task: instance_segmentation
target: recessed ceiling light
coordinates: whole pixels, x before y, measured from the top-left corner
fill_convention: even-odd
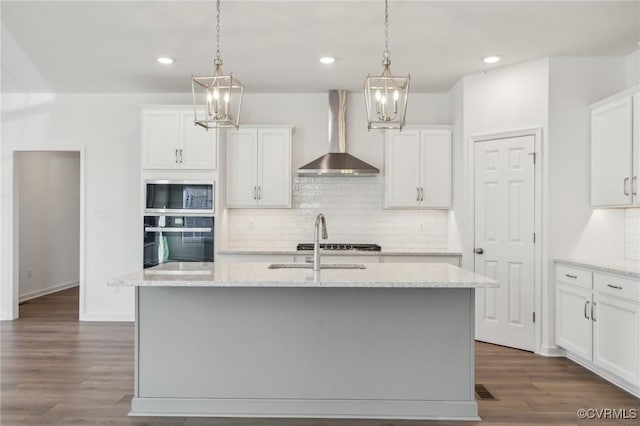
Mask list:
[[[499,62],[501,59],[501,57],[499,56],[488,56],[484,58],[483,57],[483,62],[488,63],[486,64],[491,64]]]
[[[335,58],[331,57],[323,57],[319,59],[322,64],[331,64],[335,62]]]
[[[174,59],[169,57],[158,57],[157,60],[160,64],[167,65],[174,63]]]

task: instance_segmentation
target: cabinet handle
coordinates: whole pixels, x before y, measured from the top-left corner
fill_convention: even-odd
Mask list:
[[[626,177],[623,182],[623,191],[625,196],[629,196],[629,192],[627,188],[627,185],[629,181],[629,177]]]
[[[257,199],[260,200],[261,198],[261,186],[258,186],[257,189]]]
[[[632,193],[634,196],[637,195],[637,176],[634,176],[632,180]]]
[[[424,201],[424,190],[421,186],[420,191],[420,201]]]
[[[577,276],[576,275],[566,274],[565,275],[566,277],[574,279],[577,279]]]
[[[607,284],[607,287],[619,290],[622,290],[623,288],[622,286],[618,286],[610,284]]]
[[[183,149],[180,149],[179,152],[180,159],[180,163],[183,163]]]
[[[420,200],[420,188],[418,187],[416,188],[417,192],[416,201],[419,202]]]
[[[254,200],[257,200],[257,186],[254,186],[253,197]]]
[[[593,302],[591,309],[591,317],[592,321],[596,322],[595,309],[598,303],[594,302]]]
[[[178,161],[178,149],[176,149],[175,152],[175,162],[177,165]]]
[[[589,303],[591,303],[587,300],[586,302],[585,300],[584,311],[584,315],[587,320],[589,320],[590,319],[588,315],[588,311]]]

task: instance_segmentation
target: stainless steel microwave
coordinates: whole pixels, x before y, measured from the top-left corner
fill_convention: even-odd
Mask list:
[[[145,183],[145,214],[168,214],[191,215],[214,215],[214,183],[210,181],[147,180]]]

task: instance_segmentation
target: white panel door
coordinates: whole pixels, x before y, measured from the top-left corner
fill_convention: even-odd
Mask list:
[[[226,191],[226,204],[230,207],[255,207],[257,203],[257,129],[241,129],[236,130],[229,130],[226,135],[226,176],[227,180]]]
[[[599,366],[628,381],[635,384],[640,384],[640,306],[611,297],[595,293],[594,298],[593,327],[593,361],[595,365]]]
[[[420,181],[420,131],[416,130],[405,130],[401,132],[388,132],[386,142],[385,185],[385,207],[419,207],[420,191],[419,193]]]
[[[257,182],[258,188],[258,205],[266,207],[291,207],[291,130],[287,128],[275,129],[258,129],[258,155],[257,168],[258,178]]]
[[[500,288],[476,290],[476,339],[489,342],[531,351],[535,347],[533,318],[534,306],[534,163],[532,154],[534,150],[534,135],[484,141],[475,143],[475,271],[499,281]]]
[[[568,285],[556,284],[556,341],[559,346],[572,353],[577,355],[586,360],[592,361],[592,350],[591,291],[582,290]]]
[[[421,135],[420,160],[421,164],[420,171],[420,187],[422,188],[421,201],[422,207],[439,208],[451,208],[451,183],[452,169],[451,171],[452,159],[451,132],[448,130],[422,130]]]
[[[179,157],[180,119],[178,111],[154,110],[146,110],[142,112],[142,163],[143,169],[174,169],[179,168]]]
[[[207,130],[199,126],[194,125],[194,116],[193,111],[181,111],[180,115],[181,119],[181,138],[180,167],[184,169],[193,169],[212,170],[217,167],[217,132],[215,129]]]
[[[591,201],[593,206],[603,206],[630,205],[632,201],[632,127],[632,96],[627,96],[594,108],[591,112],[591,136],[592,140],[591,161]]]

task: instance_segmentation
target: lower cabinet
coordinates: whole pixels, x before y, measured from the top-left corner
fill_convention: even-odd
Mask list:
[[[616,384],[640,397],[640,282],[615,275],[564,266],[556,268],[556,344],[565,349],[570,357]],[[580,277],[577,282],[567,283],[575,277]]]

